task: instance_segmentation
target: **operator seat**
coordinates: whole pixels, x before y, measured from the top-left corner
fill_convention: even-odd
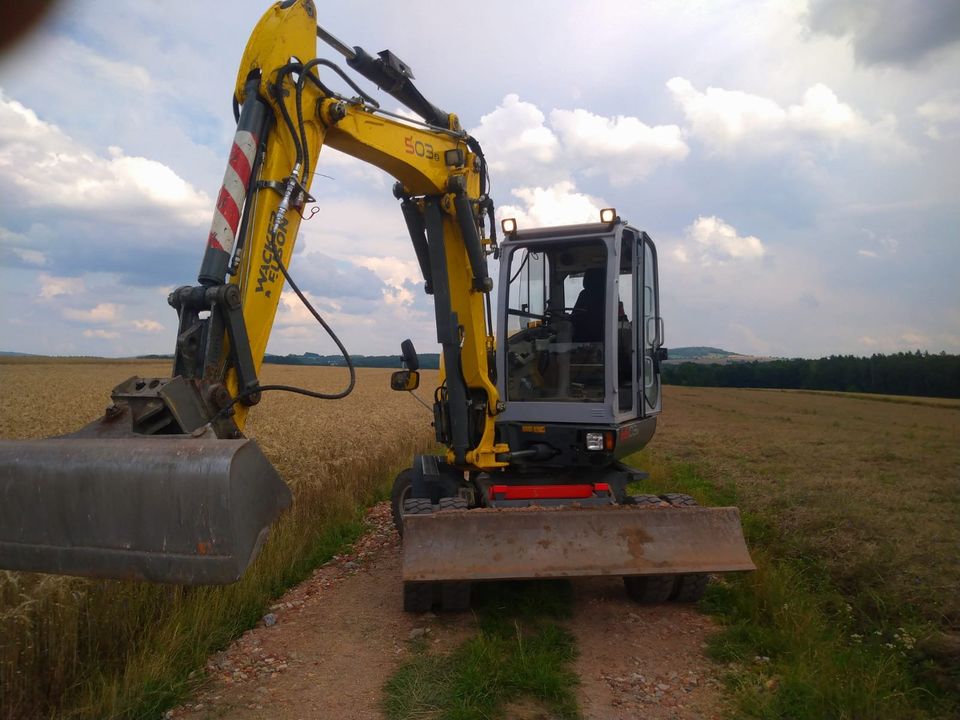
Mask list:
[[[586,342],[603,342],[605,294],[605,267],[587,269],[584,274],[583,283],[583,289],[580,293],[574,306],[571,318],[574,326],[573,331],[573,342],[577,343]]]

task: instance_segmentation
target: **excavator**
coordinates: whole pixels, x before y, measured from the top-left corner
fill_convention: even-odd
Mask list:
[[[418,455],[394,483],[391,508],[403,543],[403,597],[406,610],[461,609],[469,604],[471,582],[502,579],[622,576],[628,594],[637,602],[690,601],[701,596],[710,574],[753,569],[736,508],[699,508],[690,496],[630,494],[645,475],[620,461],[652,440],[661,409],[660,368],[667,355],[660,312],[656,248],[650,237],[607,207],[592,223],[527,229],[511,218],[502,218],[499,242],[487,166],[480,144],[463,129],[457,116],[432,105],[415,87],[411,69],[388,49],[375,56],[340,41],[318,25],[314,0],[281,0],[270,7],[255,26],[239,66],[234,95],[236,131],[196,284],[176,288],[168,298],[179,319],[171,377],[133,377],[114,387],[105,415],[69,435],[33,441],[0,441],[0,567],[14,570],[195,585],[234,583],[255,559],[273,524],[292,500],[290,491],[254,440],[242,434],[246,419],[264,392],[286,390],[333,400],[350,393],[356,376],[346,349],[294,282],[289,269],[321,147],[328,146],[382,169],[397,179],[393,189],[434,308],[442,368],[433,395],[433,426],[444,455]],[[345,355],[350,378],[345,390],[330,394],[260,382],[259,375],[283,287],[299,297]],[[344,57],[346,65],[418,116],[386,112],[339,64],[316,56],[318,37]],[[420,385],[419,360],[410,340],[402,342],[403,367],[391,376],[391,389],[411,392]],[[500,261],[495,313],[489,258]],[[351,89],[346,95],[329,88],[332,77]]]

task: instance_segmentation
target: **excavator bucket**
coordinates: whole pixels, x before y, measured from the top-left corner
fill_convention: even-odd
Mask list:
[[[254,441],[247,439],[230,440],[182,435],[114,438],[56,438],[33,441],[0,441],[0,568],[91,577],[132,579],[192,585],[224,584],[236,581],[256,556],[274,519],[291,503],[291,493]]]
[[[608,506],[600,507],[525,508],[454,510],[404,516],[403,559],[404,582],[470,580],[486,580],[616,575],[622,576],[682,573],[714,573],[755,569],[745,543],[737,508]]]

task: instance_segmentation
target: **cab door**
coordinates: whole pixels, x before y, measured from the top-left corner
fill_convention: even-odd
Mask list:
[[[655,415],[661,411],[661,370],[660,365],[663,354],[663,324],[659,308],[658,270],[656,248],[647,233],[641,233],[642,257],[641,270],[643,281],[643,288],[640,294],[642,303],[641,343],[643,390],[642,388],[644,415]]]

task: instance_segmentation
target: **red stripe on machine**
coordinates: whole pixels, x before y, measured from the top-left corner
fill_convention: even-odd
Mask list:
[[[214,232],[210,232],[208,239],[208,246],[219,250],[223,251],[224,249]]]
[[[235,236],[239,225],[240,211],[236,202],[225,186],[221,188],[216,207],[217,211],[223,216]]]
[[[251,165],[249,159],[239,145],[235,142],[232,147],[229,159],[229,164],[237,174],[245,187],[247,186],[251,172]]]
[[[493,485],[490,489],[490,499],[495,500],[520,500],[543,499],[575,499],[592,497],[595,492],[609,492],[609,485],[605,482],[595,484],[531,485]]]

